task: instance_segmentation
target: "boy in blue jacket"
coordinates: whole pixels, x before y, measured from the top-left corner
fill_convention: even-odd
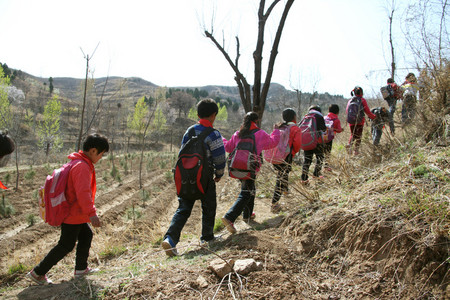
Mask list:
[[[214,128],[204,140],[207,154],[206,155],[210,164],[214,169],[214,175],[209,178],[206,191],[204,195],[201,199],[202,215],[202,229],[201,242],[207,242],[214,240],[213,230],[214,226],[216,211],[216,188],[215,183],[220,181],[224,173],[226,161],[224,145],[221,134]],[[182,230],[192,211],[195,201],[184,199],[178,196],[179,205],[174,215],[161,245],[169,257],[178,255],[176,245],[179,241]],[[200,120],[198,123],[188,128],[182,139],[182,148],[192,136],[189,133],[193,127],[196,137],[206,129],[213,126],[218,111],[218,107],[215,101],[211,99],[204,99],[197,104],[197,113]]]

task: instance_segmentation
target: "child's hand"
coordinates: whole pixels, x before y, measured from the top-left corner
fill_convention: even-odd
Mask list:
[[[101,227],[101,223],[100,220],[97,215],[90,217],[90,220],[93,227]]]

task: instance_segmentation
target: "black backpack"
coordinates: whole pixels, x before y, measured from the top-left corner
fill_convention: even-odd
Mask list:
[[[181,147],[174,170],[174,177],[177,193],[178,196],[186,200],[195,200],[200,199],[205,195],[207,188],[209,179],[212,178],[213,171],[206,156],[206,147],[204,142],[205,138],[215,129],[208,127],[200,134],[196,137],[194,127],[192,127],[188,132],[190,139]]]

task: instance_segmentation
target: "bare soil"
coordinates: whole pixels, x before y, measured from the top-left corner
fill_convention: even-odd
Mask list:
[[[449,278],[449,235],[430,233],[426,236],[417,227],[420,222],[408,221],[394,210],[364,199],[350,201],[355,196],[337,194],[341,174],[336,170],[326,175],[324,180],[314,180],[306,187],[298,184],[298,167],[291,175],[291,193],[282,197],[283,211],[275,215],[270,210],[274,179],[267,163],[263,169],[257,183],[258,192],[255,206],[256,220],[248,225],[240,219],[235,223],[239,233],[230,236],[224,228],[216,234],[220,239],[208,248],[199,246],[201,227],[201,210],[198,200],[182,234],[181,240],[178,245],[179,257],[168,259],[159,244],[177,207],[177,200],[170,174],[171,162],[163,167],[154,167],[143,173],[143,188],[150,193],[145,203],[139,187],[138,159],[135,157],[127,175],[121,169],[123,181],[119,182],[107,175],[112,165],[105,159],[97,165],[97,181],[98,189],[96,203],[104,227],[96,229],[90,257],[90,265],[102,271],[82,280],[74,280],[72,276],[74,261],[73,252],[47,274],[54,284],[47,286],[37,286],[24,278],[26,272],[42,259],[58,240],[59,230],[36,219],[37,223],[30,226],[27,219],[30,214],[37,215],[37,201],[35,192],[49,171],[43,166],[34,168],[36,173],[33,180],[22,180],[19,191],[7,191],[6,197],[16,210],[15,215],[0,220],[0,294],[3,299],[290,299],[450,299]],[[221,279],[208,270],[209,262],[217,258],[232,259],[252,258],[263,263],[263,269],[244,276],[235,274]],[[217,185],[217,218],[221,217],[231,206],[239,193],[239,184],[226,175]],[[134,219],[125,217],[133,206],[142,215]],[[11,272],[11,266],[24,265],[25,271]],[[339,200],[344,198],[352,203],[345,205]],[[366,189],[363,184],[357,189]],[[367,190],[370,195],[375,190]]]

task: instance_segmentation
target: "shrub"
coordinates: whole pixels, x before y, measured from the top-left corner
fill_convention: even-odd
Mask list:
[[[14,208],[9,202],[6,198],[4,194],[2,194],[2,201],[0,205],[0,215],[4,217],[9,217],[15,213],[15,209]]]
[[[33,180],[36,174],[36,173],[33,169],[31,165],[30,168],[25,174],[24,177],[26,180]]]
[[[26,217],[27,222],[29,226],[33,226],[36,222],[36,216],[33,214],[28,214]]]

